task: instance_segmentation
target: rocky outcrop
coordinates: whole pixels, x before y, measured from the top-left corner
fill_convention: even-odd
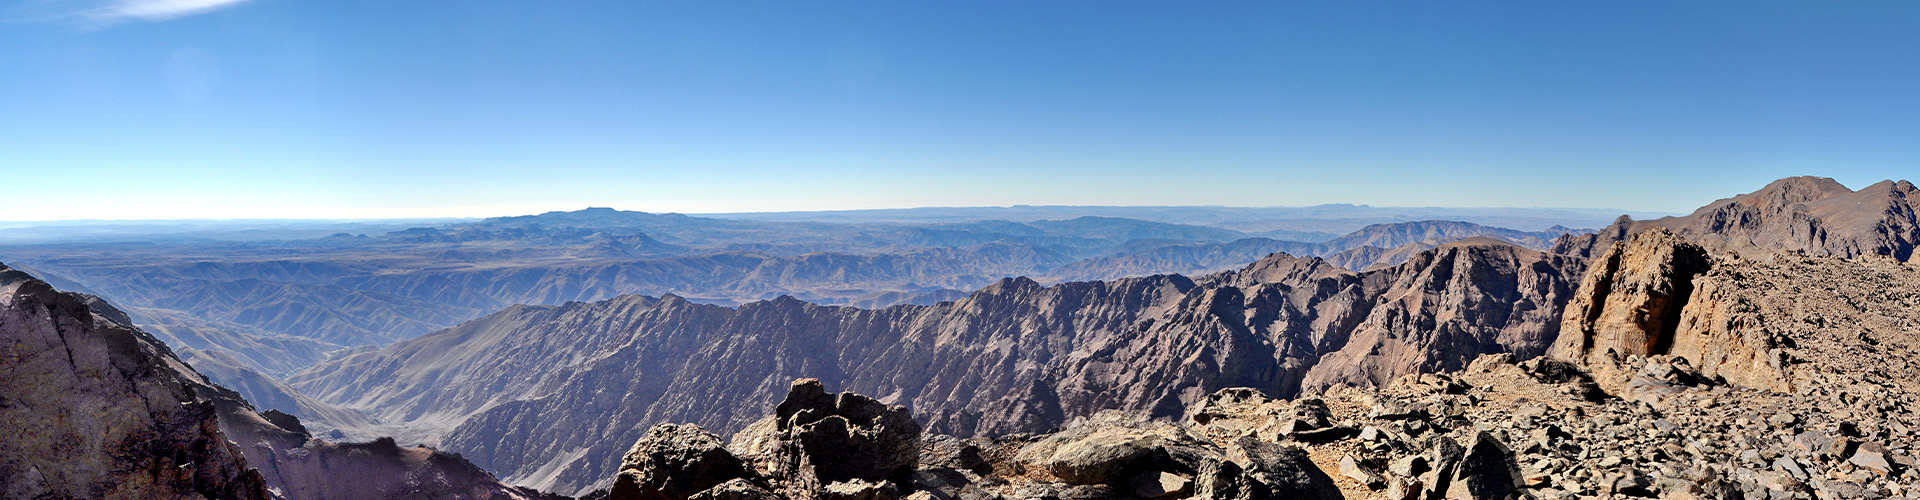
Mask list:
[[[1585,365],[1609,392],[1623,392],[1635,373],[1625,367],[1634,358],[1671,357],[1700,376],[1758,389],[1792,393],[1823,372],[1855,370],[1855,364],[1831,361],[1859,358],[1842,346],[1861,338],[1900,337],[1905,324],[1920,315],[1910,307],[1913,283],[1920,283],[1911,267],[1885,258],[1848,259],[1807,256],[1798,252],[1768,255],[1766,260],[1751,260],[1735,255],[1709,256],[1704,249],[1657,227],[1615,245],[1595,263],[1575,300],[1568,305],[1553,355]]]
[[[60,292],[24,273],[0,265],[0,371],[0,464],[0,498],[196,499],[267,499],[266,483],[221,432],[214,403],[196,388],[206,384],[157,341],[129,325],[118,311],[89,307],[89,297]]]
[[[419,447],[400,447],[391,438],[357,445],[314,440],[295,417],[275,411],[258,412],[235,392],[209,382],[156,339],[132,325],[127,316],[98,298],[61,292],[25,274],[0,266],[0,374],[0,474],[0,498],[127,498],[340,500],[406,498],[533,499],[545,495],[504,484],[457,456]]]
[[[1555,356],[1584,364],[1613,366],[1626,357],[1666,354],[1675,348],[1675,338],[1683,312],[1694,292],[1696,278],[1712,268],[1712,259],[1702,247],[1681,239],[1663,228],[1656,228],[1632,237],[1629,241],[1616,243],[1594,262],[1575,297],[1566,307],[1560,333],[1552,349]]]
[[[1912,261],[1916,245],[1920,245],[1920,191],[1910,181],[1882,181],[1854,192],[1828,177],[1794,177],[1775,181],[1758,191],[1716,201],[1686,216],[1637,221],[1624,217],[1598,233],[1565,237],[1556,244],[1554,252],[1585,256],[1599,255],[1609,250],[1612,244],[1654,228],[1663,228],[1716,252],[1759,258],[1778,250],[1799,251],[1810,255],[1844,257],[1886,256],[1901,261]]]
[[[609,500],[682,500],[729,482],[752,476],[749,467],[728,451],[721,439],[695,425],[663,424],[654,427],[626,454],[623,464],[610,492]],[[761,489],[748,482],[746,488]]]
[[[736,436],[730,446],[722,447],[717,437],[694,425],[661,424],[654,427],[628,452],[607,495],[608,500],[668,500],[741,498],[832,499],[1004,499],[1023,498],[1134,499],[1339,499],[1342,494],[1301,449],[1244,437],[1221,442],[1209,441],[1176,424],[1110,412],[1076,421],[1063,430],[1045,435],[962,442],[940,435],[923,441],[921,431],[904,407],[883,405],[857,393],[828,394],[817,379],[796,380],[773,414]]]
[[[1512,352],[1524,358],[1544,353],[1584,262],[1498,243],[1459,243],[1436,248],[1400,266],[1364,273],[1349,272],[1316,259],[1274,255],[1239,270],[1194,279],[1166,276],[1044,286],[1027,279],[1004,280],[953,303],[868,310],[820,306],[786,298],[731,308],[697,304],[677,297],[635,297],[553,307],[516,307],[440,333],[332,360],[293,377],[289,384],[328,403],[369,411],[381,420],[428,432],[399,435],[452,449],[519,484],[577,493],[610,476],[625,448],[656,422],[692,422],[723,433],[746,429],[758,417],[737,408],[785,393],[784,380],[812,377],[915,409],[928,431],[963,436],[992,436],[1045,431],[1110,408],[1169,420],[1217,389],[1246,386],[1284,397],[1337,384],[1372,386],[1406,373],[1460,368],[1483,352]]]

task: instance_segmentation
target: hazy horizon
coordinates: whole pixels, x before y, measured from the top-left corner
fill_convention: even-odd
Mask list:
[[[307,222],[350,223],[461,221],[475,221],[493,218],[527,216],[555,212],[571,212],[592,209],[606,208],[620,211],[725,218],[729,216],[832,214],[937,210],[979,210],[1041,208],[1074,209],[1173,209],[1184,208],[1244,210],[1301,209],[1344,206],[1387,210],[1400,209],[1471,210],[1521,210],[1562,211],[1655,216],[1681,215],[1687,212],[1668,212],[1586,207],[1452,206],[1378,206],[1363,204],[1329,203],[1313,205],[1234,206],[1220,205],[1044,205],[1026,204],[1004,205],[890,207],[850,209],[707,212],[654,211],[602,206],[581,206],[535,212],[435,217],[296,218],[214,218],[210,217],[188,218],[66,219],[0,219],[0,224],[64,223],[159,223],[182,222],[235,223]]]

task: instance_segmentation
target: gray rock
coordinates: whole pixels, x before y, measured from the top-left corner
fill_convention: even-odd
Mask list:
[[[1389,461],[1388,471],[1396,476],[1406,478],[1415,478],[1431,469],[1427,457],[1420,455],[1408,455]]]
[[[1850,463],[1882,475],[1892,475],[1894,471],[1893,466],[1887,458],[1887,451],[1884,446],[1877,442],[1868,442],[1860,445],[1847,460]]]
[[[1425,489],[1424,496],[1428,498],[1438,498],[1445,495],[1448,490],[1456,469],[1460,464],[1466,450],[1450,438],[1443,436],[1433,436],[1429,441],[1430,448],[1427,453],[1429,463],[1432,468],[1418,478]]]
[[[871,481],[860,479],[851,479],[846,481],[830,483],[824,488],[821,496],[822,500],[900,500],[898,488],[888,481]]]
[[[1788,473],[1797,479],[1803,481],[1807,480],[1809,477],[1806,471],[1795,461],[1788,457],[1779,457],[1773,463],[1773,468],[1779,471]]]
[[[688,500],[781,500],[781,497],[745,479],[733,479],[691,496]]]
[[[1656,484],[1651,477],[1634,468],[1623,468],[1610,476],[1611,480],[1607,486],[1607,491],[1616,494],[1629,496],[1650,497],[1655,496],[1651,488]]]
[[[932,493],[941,498],[954,498],[961,494],[971,483],[967,475],[953,469],[938,468],[936,469],[925,469],[914,472],[909,476],[909,485],[911,490]]]
[[[923,435],[921,452],[919,459],[921,467],[941,467],[971,471],[977,474],[990,473],[991,467],[981,454],[980,446],[971,440],[965,440],[945,435]]]
[[[1523,487],[1518,469],[1513,459],[1511,451],[1490,433],[1480,431],[1469,445],[1455,470],[1447,490],[1447,498],[1454,499],[1489,500],[1506,500],[1518,497]]]
[[[751,477],[743,462],[726,449],[718,437],[695,425],[661,424],[655,426],[631,448],[619,470],[608,500],[682,500],[731,480]]]
[[[1369,418],[1384,420],[1402,420],[1420,418],[1424,418],[1424,410],[1397,399],[1387,398],[1382,398],[1370,409]]]
[[[1350,438],[1358,435],[1360,431],[1348,426],[1333,426],[1294,432],[1289,436],[1296,441],[1313,444],[1323,444]]]
[[[1395,477],[1389,481],[1388,487],[1380,494],[1384,500],[1414,500],[1420,497],[1422,486],[1418,480]]]
[[[1332,478],[1314,464],[1303,449],[1266,442],[1247,436],[1229,444],[1226,456],[1252,480],[1246,481],[1240,495],[1226,498],[1261,499],[1338,499],[1343,498]]]
[[[1342,455],[1337,467],[1343,475],[1360,483],[1370,489],[1376,490],[1384,488],[1387,484],[1385,478],[1361,464],[1352,454]]]
[[[1154,453],[1155,444],[1152,440],[1141,438],[1108,439],[1109,435],[1098,435],[1061,445],[1045,463],[1045,469],[1068,484],[1077,485],[1108,484],[1122,480],[1127,471],[1150,460]]]
[[[1136,477],[1131,483],[1133,493],[1142,498],[1152,499],[1185,497],[1192,492],[1192,480],[1187,477],[1163,471],[1150,471]]]
[[[832,397],[832,405],[827,404],[829,397],[818,380],[802,379],[794,382],[786,399],[775,408],[782,440],[796,445],[782,450],[805,455],[819,478],[828,483],[857,479],[877,481],[901,477],[916,468],[920,454],[920,428],[905,407],[886,405],[865,396],[849,392]]]

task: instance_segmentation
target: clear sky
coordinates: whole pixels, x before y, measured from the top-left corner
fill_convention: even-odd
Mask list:
[[[706,212],[1031,204],[1276,206],[1322,204],[1597,207],[1681,212],[1787,175],[1828,175],[1856,188],[1884,178],[1920,178],[1920,2],[1291,2],[851,1],[17,0],[0,3],[0,175],[9,219],[489,216],[597,206],[650,211]]]

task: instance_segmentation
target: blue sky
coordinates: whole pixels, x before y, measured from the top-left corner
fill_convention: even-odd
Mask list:
[[[705,212],[1031,204],[1275,206],[1324,204],[1598,207],[1679,212],[1792,175],[1824,175],[1857,188],[1884,178],[1920,176],[1920,2],[1596,2],[777,2],[258,0],[20,0],[0,4],[0,162],[11,219],[491,216],[596,206],[655,211]]]

